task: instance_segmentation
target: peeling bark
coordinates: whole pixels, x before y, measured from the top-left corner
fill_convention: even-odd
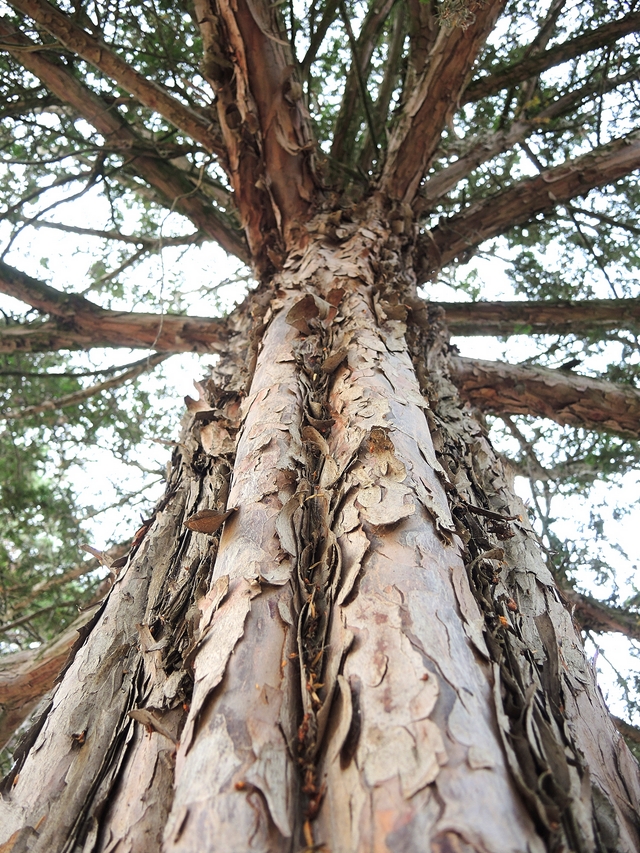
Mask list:
[[[542,561],[536,538],[479,424],[463,411],[447,375],[446,340],[435,315],[426,329],[406,323],[415,285],[410,266],[410,242],[388,225],[374,207],[363,224],[343,222],[340,241],[325,241],[323,216],[310,223],[310,241],[290,256],[272,286],[253,295],[250,311],[234,317],[236,340],[252,341],[247,353],[236,348],[191,401],[183,439],[175,452],[167,494],[66,669],[43,717],[21,749],[0,803],[0,843],[15,851],[292,851],[323,845],[334,851],[461,850],[478,853],[638,850],[638,769],[608,715],[571,620]],[[201,531],[205,523],[235,508],[213,536]]]
[[[416,76],[389,141],[380,187],[392,198],[406,204],[411,204],[435,152],[446,123],[451,120],[476,58],[504,6],[504,0],[488,0],[473,4],[472,19],[468,27],[442,25],[420,73]],[[429,33],[431,22],[427,21],[426,27]]]
[[[38,649],[22,651],[3,656],[0,660],[0,749],[3,748],[16,729],[28,716],[44,694],[53,687],[54,682],[65,662],[80,629],[89,621],[96,608],[92,608],[73,622],[66,631],[52,642]]]
[[[316,188],[312,152],[314,146],[307,113],[302,104],[302,88],[297,76],[289,42],[280,32],[277,8],[260,0],[239,0],[238,4],[224,0],[195,0],[194,6],[205,49],[204,66],[205,76],[217,95],[218,116],[227,153],[229,175],[235,193],[237,206],[258,276],[280,268],[289,247],[300,239],[302,225],[309,215]]]
[[[451,361],[451,372],[463,398],[482,411],[498,414],[524,414],[549,418],[560,424],[608,431],[629,438],[640,438],[640,392],[632,386],[612,383],[578,375],[567,371],[455,357]]]

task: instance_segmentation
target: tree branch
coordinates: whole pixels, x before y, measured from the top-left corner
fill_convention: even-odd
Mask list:
[[[161,115],[168,121],[205,147],[207,151],[217,154],[223,166],[226,160],[226,152],[210,119],[177,100],[163,87],[141,74],[111,50],[105,43],[89,33],[46,0],[11,0],[11,6],[31,18],[69,50],[81,57],[112,79],[121,87],[138,99],[140,103]]]
[[[378,138],[383,137],[392,96],[400,77],[401,72],[402,54],[406,33],[406,17],[404,4],[400,3],[395,6],[392,26],[385,63],[385,72],[378,91],[378,96],[373,108],[373,123]],[[358,165],[364,175],[371,170],[373,157],[377,153],[369,133],[365,133]],[[426,5],[418,2],[420,6]]]
[[[359,93],[364,114],[366,118],[374,148],[377,149],[377,131],[372,114],[369,94],[366,87],[366,81],[368,77],[371,59],[379,34],[396,0],[384,0],[372,3],[363,21],[357,40],[354,38],[344,1],[340,1],[342,19],[347,32],[352,57],[351,66],[348,72],[333,135],[331,156],[339,162],[350,162],[353,158],[348,156],[348,147],[354,143],[354,125],[360,117],[356,108]]]
[[[64,67],[48,60],[40,53],[25,49],[36,44],[0,18],[0,34],[5,40],[1,46],[43,82],[46,87],[71,107],[105,137],[109,146],[130,156],[139,175],[162,194],[168,206],[186,216],[203,232],[245,263],[249,260],[246,245],[241,235],[234,231],[207,199],[201,196],[181,170],[160,159],[154,149],[138,137],[113,106],[109,106],[97,95],[81,83]]]
[[[469,258],[479,244],[533,218],[536,214],[548,212],[557,206],[578,196],[586,195],[591,189],[614,182],[640,167],[640,132],[636,132],[595,149],[589,153],[543,173],[537,177],[521,181],[495,195],[487,197],[448,219],[442,220],[431,232],[421,235],[418,248],[422,251],[418,274],[421,281],[428,281],[437,270],[463,256]]]
[[[162,247],[191,245],[196,244],[204,238],[200,231],[183,236],[173,237],[153,237],[146,235],[128,235],[118,231],[87,228],[60,223],[26,218],[22,218],[22,222],[37,229],[41,228],[50,229],[86,236],[93,236],[101,239],[125,243],[143,247],[150,251],[156,250],[161,245]]]
[[[388,144],[387,156],[381,180],[381,188],[393,198],[410,204],[437,148],[443,129],[452,117],[476,58],[505,4],[505,0],[487,0],[476,12],[474,21],[465,29],[458,27],[450,29],[442,25],[424,68],[408,96]]]
[[[625,608],[608,605],[584,593],[579,592],[573,589],[561,588],[561,594],[571,607],[573,616],[582,630],[587,630],[599,633],[604,632],[617,632],[635,640],[640,640],[640,614],[632,612]]]
[[[590,378],[559,370],[456,357],[450,359],[452,377],[463,399],[482,411],[495,414],[517,414],[548,418],[560,424],[613,433],[631,439],[640,439],[640,391],[633,387]]]
[[[302,87],[295,75],[296,66],[289,42],[279,34],[277,8],[265,0],[194,0],[194,7],[205,47],[204,69],[206,78],[216,93],[218,115],[228,154],[229,173],[240,215],[257,271],[261,276],[280,266],[290,245],[297,240],[304,221],[309,217],[316,188],[311,125],[302,101]]]
[[[640,335],[640,299],[595,299],[582,301],[532,301],[452,303],[437,303],[445,312],[445,323],[452,334],[464,336],[507,336],[516,334],[573,335],[596,335],[619,329],[627,329]]]
[[[55,318],[49,322],[0,327],[0,352],[73,350],[97,347],[117,347],[155,349],[164,353],[189,351],[207,353],[224,350],[228,336],[226,322],[218,319],[114,311],[101,308],[80,295],[63,293],[0,262],[0,291],[12,296]]]
[[[129,369],[104,381],[58,398],[46,400],[40,403],[20,409],[8,410],[0,413],[0,420],[21,420],[41,414],[45,412],[55,411],[77,405],[82,402],[107,390],[119,387],[153,368],[171,356],[166,353],[160,353],[148,357],[138,362]]]
[[[629,34],[640,30],[640,13],[635,12],[561,44],[557,45],[542,53],[530,56],[499,71],[476,80],[468,86],[461,98],[461,103],[465,104],[496,93],[502,89],[524,81],[547,70],[590,51],[613,44],[618,40]]]
[[[311,66],[315,60],[319,49],[331,24],[336,18],[336,14],[339,0],[327,0],[323,12],[322,17],[317,28],[310,39],[309,46],[301,63],[301,73],[304,79],[308,78]]]
[[[484,137],[477,137],[460,157],[428,180],[420,197],[415,206],[418,212],[423,214],[429,211],[437,200],[444,196],[477,167],[503,152],[508,150],[534,132],[545,132],[547,123],[562,116],[596,93],[603,94],[614,90],[625,83],[638,78],[640,69],[635,68],[630,71],[616,77],[590,83],[559,98],[534,116],[514,121],[508,128]]]

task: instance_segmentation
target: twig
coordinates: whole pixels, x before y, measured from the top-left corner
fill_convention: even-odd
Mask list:
[[[136,366],[118,376],[81,390],[56,399],[49,400],[20,410],[10,410],[0,414],[0,419],[9,420],[19,420],[34,416],[49,411],[53,411],[75,405],[106,390],[117,387],[135,378],[170,357],[168,353],[160,353],[141,360]]]

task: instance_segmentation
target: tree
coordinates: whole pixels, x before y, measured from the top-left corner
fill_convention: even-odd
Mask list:
[[[615,266],[637,267],[634,171],[640,164],[634,46],[640,18],[633,4],[506,4],[501,0],[314,2],[301,8],[257,0],[52,5],[42,0],[12,0],[0,26],[6,74],[5,136],[8,251],[26,228],[45,227],[135,247],[129,257],[107,250],[89,285],[98,298],[48,285],[2,260],[0,289],[37,313],[7,316],[0,345],[22,372],[44,354],[101,346],[218,353],[219,361],[192,399],[161,500],[123,558],[111,562],[114,584],[80,634],[47,705],[16,751],[0,807],[4,851],[229,850],[633,851],[640,848],[638,766],[606,709],[579,636],[579,626],[638,633],[636,609],[604,605],[570,587],[568,567],[546,557],[511,480],[524,467],[544,490],[551,478],[515,416],[530,413],[590,431],[563,474],[591,482],[621,451],[629,464],[638,432],[637,349],[638,301]],[[211,239],[252,269],[257,281],[242,304],[221,320],[170,313],[121,311],[121,274],[152,252]],[[600,379],[565,370],[463,359],[451,349],[446,328],[464,333],[563,335],[550,354],[617,341],[623,360]],[[487,246],[511,246],[514,280],[531,302],[440,304],[424,301],[420,287]],[[67,225],[44,214],[100,185],[111,207],[110,229]],[[64,393],[5,413],[15,421],[91,398],[111,379],[85,387],[74,376]],[[500,413],[522,447],[517,469],[493,451],[481,412]],[[612,299],[592,300],[589,268],[609,283]],[[164,236],[166,212],[179,212],[193,229]],[[131,236],[124,226],[133,209],[140,231]],[[565,255],[544,265],[561,244]]]

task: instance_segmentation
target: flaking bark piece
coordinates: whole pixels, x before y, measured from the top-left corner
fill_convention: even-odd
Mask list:
[[[343,347],[338,350],[329,356],[322,362],[321,369],[322,372],[328,375],[332,374],[347,357],[348,351],[346,347]]]
[[[306,335],[312,333],[308,323],[312,319],[326,320],[329,324],[333,319],[337,312],[337,308],[320,297],[313,294],[308,294],[293,305],[289,311],[286,318],[287,323]]]
[[[128,716],[132,719],[144,725],[148,732],[154,731],[162,735],[169,740],[177,747],[178,742],[172,734],[162,723],[156,716],[146,709],[134,709],[128,712]]]
[[[209,509],[205,509],[195,513],[184,522],[184,526],[191,530],[209,535],[213,535],[218,530],[228,517],[238,510],[238,507],[233,507],[225,511],[220,511]]]

